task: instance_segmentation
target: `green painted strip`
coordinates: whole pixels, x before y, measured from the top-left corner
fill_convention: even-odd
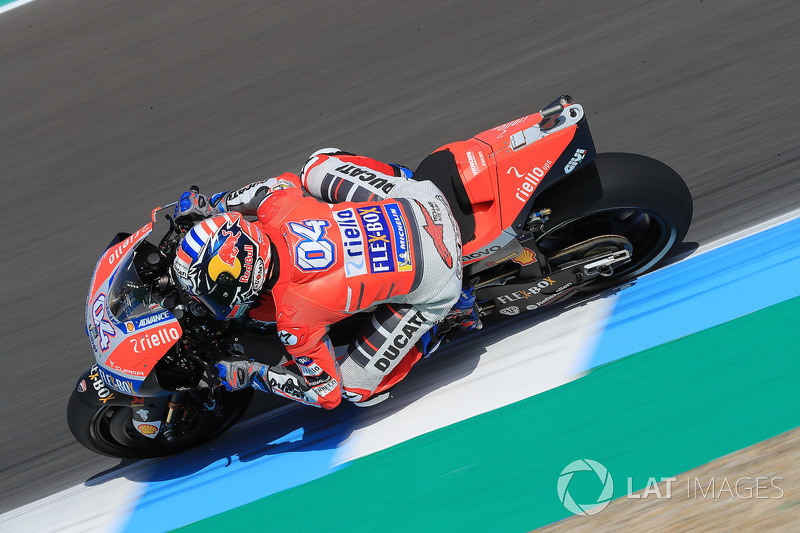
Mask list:
[[[634,478],[633,490],[643,489],[649,477],[670,477],[800,425],[800,398],[797,385],[800,374],[800,328],[795,327],[800,316],[800,297],[739,319],[604,366],[578,380],[529,399],[427,434],[367,457],[325,477],[189,526],[184,531],[219,531],[227,528],[284,531],[306,524],[316,529],[344,531],[526,531],[571,516],[558,499],[556,484],[562,468],[576,459],[589,458],[604,464],[616,480],[614,498],[627,494],[627,477]]]

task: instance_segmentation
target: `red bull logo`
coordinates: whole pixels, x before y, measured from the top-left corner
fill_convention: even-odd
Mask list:
[[[217,253],[218,257],[227,265],[232,268],[236,266],[236,261],[239,251],[236,245],[238,240],[238,234],[235,238],[231,231],[224,230],[219,233],[224,240]]]
[[[224,230],[220,232],[220,239],[224,239],[221,245],[217,250],[216,254],[211,258],[208,264],[208,272],[212,280],[216,281],[220,274],[224,273],[228,273],[234,278],[239,278],[242,272],[242,266],[241,262],[238,258],[239,250],[237,245],[239,236],[237,231],[230,231]]]
[[[248,282],[252,271],[254,251],[252,245],[245,245],[244,248],[246,253],[245,262],[244,260],[245,273],[241,276],[240,281],[244,283]]]

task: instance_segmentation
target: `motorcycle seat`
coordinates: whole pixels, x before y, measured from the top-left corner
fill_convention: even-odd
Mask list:
[[[471,203],[459,172],[454,155],[448,148],[431,154],[422,161],[414,173],[414,178],[419,181],[429,180],[441,190],[449,204],[460,231],[462,246],[475,238],[475,220]]]

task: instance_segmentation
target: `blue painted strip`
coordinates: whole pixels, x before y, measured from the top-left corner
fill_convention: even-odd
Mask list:
[[[336,449],[350,433],[351,421],[358,408],[345,409],[332,418],[329,412],[308,407],[298,407],[276,417],[269,418],[242,431],[226,434],[209,444],[180,455],[157,462],[145,472],[136,473],[134,481],[147,483],[146,489],[123,531],[132,533],[151,530],[171,530],[246,504],[255,500],[324,476],[345,465],[334,466]]]
[[[613,314],[592,358],[582,371],[709,328],[773,305],[800,295],[800,218],[752,236],[686,260],[641,278],[630,288],[620,291]]]

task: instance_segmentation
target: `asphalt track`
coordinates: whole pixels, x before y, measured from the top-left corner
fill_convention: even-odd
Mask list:
[[[4,370],[0,383],[0,512],[81,482],[120,463],[91,454],[73,441],[65,422],[66,402],[77,377],[93,360],[82,324],[85,295],[93,265],[114,232],[136,230],[146,219],[152,205],[170,202],[190,183],[210,192],[235,187],[258,177],[296,169],[315,148],[332,145],[412,166],[438,146],[534,111],[560,94],[569,93],[586,108],[598,150],[640,152],[665,161],[685,177],[695,198],[695,220],[687,239],[701,244],[797,207],[800,196],[800,96],[797,92],[800,7],[796,2],[717,1],[679,2],[428,2],[413,0],[400,3],[283,1],[174,2],[122,2],[38,0],[0,15],[0,179],[2,183],[2,222],[0,351]],[[780,283],[753,273],[753,286]]]

